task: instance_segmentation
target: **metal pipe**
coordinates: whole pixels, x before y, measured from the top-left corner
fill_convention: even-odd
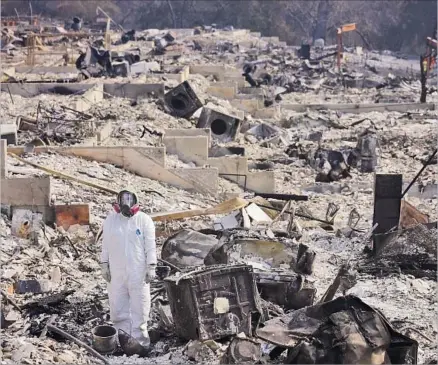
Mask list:
[[[303,195],[285,194],[280,194],[262,193],[256,193],[255,195],[268,199],[275,199],[287,201],[291,200],[296,201],[308,201],[308,196]]]
[[[434,158],[437,153],[437,149],[434,150],[434,151],[427,161],[420,170],[408,186],[402,194],[401,198],[403,198],[421,174],[429,164],[432,159]]]

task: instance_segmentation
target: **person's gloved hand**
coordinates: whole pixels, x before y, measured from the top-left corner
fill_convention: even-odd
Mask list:
[[[156,278],[156,266],[154,265],[150,265],[149,267],[148,265],[146,272],[145,281],[146,283],[150,283],[152,281]]]
[[[109,283],[111,281],[111,277],[110,273],[109,264],[108,262],[103,262],[105,263],[100,263],[100,265],[102,273],[103,278]]]

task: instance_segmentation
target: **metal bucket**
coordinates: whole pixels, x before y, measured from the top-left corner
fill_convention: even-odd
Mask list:
[[[108,354],[114,352],[117,346],[117,332],[116,328],[111,326],[105,325],[97,326],[92,330],[93,342],[93,346],[95,350],[102,354]]]

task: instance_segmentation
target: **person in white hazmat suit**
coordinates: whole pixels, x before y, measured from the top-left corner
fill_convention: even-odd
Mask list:
[[[132,190],[122,190],[117,197],[117,201],[113,206],[115,211],[109,214],[103,224],[103,239],[101,257],[101,268],[103,277],[108,283],[108,290],[111,320],[116,328],[125,331],[140,342],[143,346],[148,347],[150,343],[147,326],[151,306],[150,283],[156,276],[156,266],[157,262],[155,236],[155,227],[151,218],[145,213],[140,211],[137,195]]]

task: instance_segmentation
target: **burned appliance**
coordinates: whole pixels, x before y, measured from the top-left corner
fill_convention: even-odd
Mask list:
[[[197,128],[210,128],[213,138],[222,142],[226,142],[234,140],[236,136],[240,130],[241,122],[238,118],[228,115],[221,113],[212,109],[206,108],[204,107],[202,111],[201,115],[197,124]]]
[[[361,164],[360,169],[362,173],[374,172],[376,168],[377,164],[377,155],[376,151],[377,147],[377,136],[375,132],[368,129],[361,133],[358,138],[357,150],[359,150],[361,155],[360,162]]]
[[[254,279],[252,267],[247,265],[219,265],[188,273],[168,277],[164,280],[175,325],[175,331],[178,336],[186,340],[193,339],[204,341],[210,339],[218,339],[243,332],[249,336],[252,332],[252,326],[260,317],[262,311],[260,300]]]
[[[373,250],[374,254],[378,254],[385,244],[389,242],[396,234],[396,229],[399,224],[401,207],[402,189],[403,183],[401,174],[378,174],[375,176],[374,199],[374,206],[373,225],[378,224],[374,231],[373,242]]]
[[[279,269],[275,270],[274,269],[268,272],[256,271],[254,275],[261,297],[264,299],[282,306],[286,310],[294,309],[294,310],[313,305],[316,292],[313,282],[310,279],[292,272]]]
[[[332,301],[299,309],[267,321],[256,331],[258,337],[267,342],[289,350],[285,363],[292,364],[417,364],[418,342],[395,331],[383,314],[368,305],[355,296],[351,296],[339,297]]]
[[[188,82],[184,80],[184,82],[174,88],[164,95],[164,99],[165,105],[169,112],[173,115],[177,117],[188,118],[194,114],[202,105],[201,101],[198,98]]]

